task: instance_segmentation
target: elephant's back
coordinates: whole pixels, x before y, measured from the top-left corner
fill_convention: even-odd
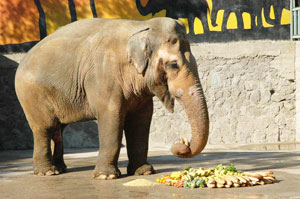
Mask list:
[[[71,70],[71,68],[78,57],[77,53],[80,49],[80,45],[85,42],[88,38],[95,34],[95,26],[101,24],[103,20],[101,19],[86,19],[69,24],[60,28],[56,31],[46,37],[35,45],[25,56],[19,65],[17,73],[22,73],[24,77],[24,74],[31,73],[27,76],[39,76],[47,73],[54,74],[58,71],[62,73],[67,74],[66,72]]]

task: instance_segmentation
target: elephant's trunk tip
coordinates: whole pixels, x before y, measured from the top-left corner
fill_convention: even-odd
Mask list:
[[[180,158],[191,158],[195,156],[199,153],[201,152],[193,153],[191,149],[190,142],[186,139],[180,138],[180,142],[178,143],[176,143],[172,146],[171,151],[173,154],[174,155]]]

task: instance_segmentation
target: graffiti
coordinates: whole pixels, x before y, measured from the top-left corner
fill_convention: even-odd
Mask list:
[[[150,14],[154,15],[163,9],[166,10],[166,16],[169,17],[177,19],[182,19],[186,18],[189,24],[193,24],[196,17],[200,19],[202,23],[204,29],[208,30],[208,26],[207,15],[209,9],[208,4],[206,0],[184,0],[186,1],[178,0],[152,0],[146,1],[136,0],[137,9],[138,9],[141,14],[145,16],[146,15]],[[194,27],[195,26],[191,25],[189,27],[189,32],[190,34],[194,34]]]
[[[253,34],[256,34],[254,30],[259,30],[263,32],[262,28],[270,28],[270,27],[287,25],[290,23],[289,2],[288,0],[253,0],[249,1],[245,0],[188,0],[184,1],[176,0],[167,0],[163,1],[157,0],[136,0],[137,8],[142,15],[146,15],[150,13],[154,14],[162,9],[166,9],[166,16],[179,19],[185,24],[190,36],[200,34],[205,34],[206,31],[208,35],[213,31],[223,31],[237,29],[242,30],[253,29]]]
[[[212,21],[214,22],[213,25],[217,25],[216,24],[217,13],[221,10],[225,10],[223,12],[222,30],[225,30],[228,23],[229,18],[231,14],[235,14],[237,18],[237,29],[257,29],[268,26],[265,24],[277,25],[281,25],[280,22],[282,15],[281,13],[283,9],[288,9],[289,6],[290,5],[283,1],[266,0],[262,1],[261,0],[255,1],[236,0],[228,1],[218,0],[218,1],[214,0],[213,7],[211,14]],[[268,27],[273,27],[269,25]]]
[[[75,21],[87,18],[106,18],[115,19],[120,18],[146,20],[155,17],[169,17],[181,20],[185,24],[188,35],[191,40],[195,42],[221,42],[237,40],[258,39],[288,39],[289,35],[290,13],[288,0],[124,0],[120,1],[114,0],[33,0],[29,1],[15,0],[0,0],[0,52],[8,52],[27,51],[39,41],[62,26]]]
[[[109,18],[114,19],[118,18],[137,19],[143,20],[155,17],[151,14],[146,16],[141,15],[138,11],[134,0],[124,0],[120,1],[114,0],[32,0],[28,1],[20,0],[12,0],[8,1],[4,0],[0,0],[0,52],[12,52],[27,51],[39,41],[47,35],[52,33],[60,27],[74,21],[89,18]],[[161,11],[154,16],[165,16],[164,11]]]

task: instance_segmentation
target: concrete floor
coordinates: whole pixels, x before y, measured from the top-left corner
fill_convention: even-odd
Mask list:
[[[93,198],[200,198],[210,199],[227,198],[255,198],[274,199],[278,198],[291,199],[300,199],[300,143],[288,143],[286,144],[260,145],[218,146],[207,146],[205,150],[198,156],[192,159],[180,159],[173,156],[166,148],[156,147],[152,147],[149,153],[149,161],[155,167],[157,174],[149,176],[126,176],[127,157],[125,148],[122,148],[119,163],[119,167],[123,175],[119,179],[108,181],[93,180],[91,177],[97,154],[97,149],[66,149],[65,161],[68,167],[68,172],[64,174],[55,176],[43,177],[36,176],[32,174],[32,150],[20,151],[0,151],[0,198],[73,198],[82,198],[86,199]],[[163,185],[159,185],[151,187],[126,187],[121,184],[139,178],[143,178],[154,181],[159,177],[170,172],[183,169],[188,166],[196,167],[213,167],[220,163],[226,164],[233,163],[240,170],[273,170],[278,182],[274,184],[261,186],[237,188],[225,189],[210,189],[206,188],[198,189],[188,189],[171,187]]]

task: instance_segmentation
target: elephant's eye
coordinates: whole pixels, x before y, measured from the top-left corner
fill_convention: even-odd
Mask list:
[[[175,71],[179,70],[179,66],[178,66],[177,62],[168,62],[166,65],[166,67],[172,69],[173,70],[177,70]]]

